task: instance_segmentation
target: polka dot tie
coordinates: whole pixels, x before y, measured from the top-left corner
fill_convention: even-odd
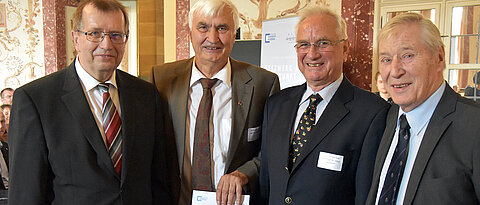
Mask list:
[[[398,193],[404,170],[408,152],[408,147],[410,135],[410,127],[404,113],[400,118],[400,126],[397,146],[396,147],[386,175],[384,183],[378,203],[379,205],[396,204]]]
[[[316,114],[316,108],[318,104],[322,99],[320,95],[316,94],[312,94],[309,98],[310,100],[309,104],[307,108],[302,115],[300,119],[296,130],[293,137],[291,145],[290,157],[291,167],[295,164],[297,158],[301,155],[301,151],[305,146],[308,141],[308,137],[307,135],[311,130],[315,124]]]

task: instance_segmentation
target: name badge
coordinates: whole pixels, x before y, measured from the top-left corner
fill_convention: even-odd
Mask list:
[[[197,190],[193,190],[192,201],[192,205],[210,205],[217,204],[216,199],[216,192],[202,191]],[[243,199],[243,201],[242,205],[249,205],[250,197],[250,195],[242,195]]]
[[[330,153],[324,152],[320,152],[318,160],[317,167],[320,168],[336,171],[341,171],[342,169],[342,167],[344,156]]]

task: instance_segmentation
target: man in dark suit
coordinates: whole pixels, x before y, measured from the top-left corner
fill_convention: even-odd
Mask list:
[[[456,94],[444,80],[445,58],[444,47],[439,30],[430,20],[417,13],[406,13],[391,19],[379,34],[379,69],[387,89],[396,105],[392,106],[388,114],[386,128],[376,158],[373,181],[367,201],[368,205],[375,204],[436,204],[479,204],[480,200],[480,127],[478,123],[480,119],[480,106],[470,100],[463,98]]]
[[[72,34],[78,55],[75,61],[67,68],[22,86],[15,91],[9,136],[10,146],[10,171],[9,204],[119,204],[170,204],[164,145],[165,134],[161,100],[155,87],[148,83],[117,69],[123,56],[128,35],[128,20],[125,8],[117,0],[93,0],[80,3],[73,17],[74,27]]]
[[[278,77],[274,74],[258,67],[242,62],[237,61],[229,57],[234,42],[236,30],[238,26],[238,11],[230,1],[220,0],[201,0],[196,3],[190,11],[189,17],[191,33],[191,40],[195,53],[195,57],[188,59],[153,67],[153,80],[160,93],[168,102],[168,111],[171,115],[173,126],[171,153],[177,153],[178,163],[173,165],[176,170],[172,191],[180,194],[177,204],[190,204],[192,197],[192,190],[199,190],[216,191],[218,202],[233,204],[234,196],[239,204],[242,191],[246,194],[256,193],[258,183],[259,161],[258,157],[261,142],[260,137],[263,108],[266,98],[279,90],[279,84]],[[199,122],[197,113],[202,95],[201,79],[218,79],[211,89],[213,94],[212,116],[204,120],[211,125],[207,128],[214,131],[208,133],[211,157],[204,161],[212,162],[206,168],[212,176],[207,177],[208,189],[195,188],[193,180],[198,177],[192,164],[196,158],[195,149],[195,143],[198,139],[195,129]]]
[[[284,204],[364,204],[370,185],[376,151],[384,128],[386,112],[389,105],[379,97],[372,93],[361,89],[351,84],[343,75],[343,63],[347,56],[349,47],[344,19],[327,9],[317,7],[306,10],[301,16],[297,25],[296,46],[298,65],[307,82],[302,85],[288,88],[269,98],[266,105],[262,130],[262,151],[260,179],[261,192],[264,203],[273,205]]]

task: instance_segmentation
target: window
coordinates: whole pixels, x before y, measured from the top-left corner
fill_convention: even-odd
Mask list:
[[[383,0],[377,3],[380,4],[380,26],[385,25],[388,20],[399,14],[407,12],[416,12],[421,14],[432,20],[439,29],[442,34],[446,50],[447,65],[443,75],[452,88],[465,97],[480,101],[480,75],[477,79],[477,74],[480,70],[480,62],[479,58],[480,52],[480,1],[448,0],[420,0],[416,3],[391,0]]]

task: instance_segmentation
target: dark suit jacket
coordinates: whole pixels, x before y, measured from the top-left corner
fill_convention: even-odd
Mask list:
[[[10,154],[10,177],[9,204],[76,204],[80,205],[93,204],[169,204],[169,192],[167,188],[164,145],[164,129],[160,98],[154,86],[148,83],[119,70],[116,74],[121,110],[123,141],[123,153],[121,177],[116,173],[89,105],[73,63],[69,67],[20,87],[15,91],[9,132]]]
[[[354,86],[344,77],[341,84],[316,124],[309,133],[307,142],[295,164],[289,172],[288,167],[290,141],[293,134],[294,123],[301,98],[306,89],[306,84],[285,89],[268,99],[265,111],[262,133],[262,151],[260,181],[261,192],[264,203],[273,205],[284,204],[287,197],[292,199],[291,204],[307,205],[312,204],[364,204],[367,196],[371,181],[375,156],[380,139],[384,129],[386,113],[389,106],[384,100],[374,94]],[[324,152],[344,156],[341,171],[334,171],[316,167],[320,152]]]
[[[242,62],[230,58],[232,73],[232,121],[231,136],[225,172],[225,174],[238,170],[247,175],[249,180],[248,187],[243,187],[249,190],[248,194],[256,192],[258,184],[259,160],[257,157],[259,153],[261,144],[260,135],[260,129],[253,134],[258,135],[258,139],[250,142],[247,140],[248,128],[259,128],[262,122],[262,116],[265,100],[271,95],[279,90],[279,80],[277,75],[255,66]],[[188,107],[187,103],[188,99],[192,65],[193,65],[193,58],[188,59],[153,67],[153,75],[154,83],[157,87],[161,95],[168,103],[168,112],[170,113],[173,126],[174,137],[171,141],[174,145],[169,147],[174,148],[171,153],[177,153],[178,158],[177,162],[178,166],[173,166],[172,170],[176,170],[174,181],[173,189],[174,194],[179,192],[177,187],[180,183],[184,156],[186,126],[186,119]]]
[[[406,190],[404,204],[417,204],[421,205],[430,204],[460,204],[465,205],[472,204],[479,204],[480,196],[480,125],[480,106],[473,101],[463,98],[453,91],[448,84],[430,120],[418,152]],[[374,176],[368,199],[366,204],[375,204],[379,182],[380,174],[395,131],[399,107],[395,105],[391,107],[387,119],[386,129],[379,147],[375,165]]]

